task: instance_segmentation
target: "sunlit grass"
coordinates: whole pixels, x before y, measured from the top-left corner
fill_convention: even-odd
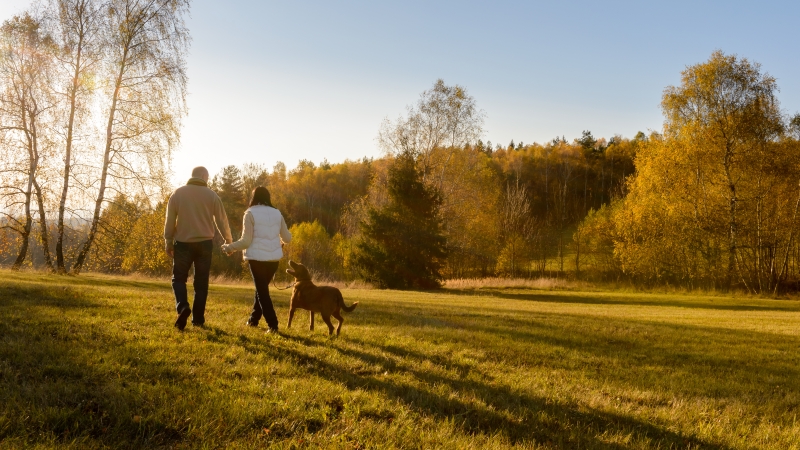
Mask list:
[[[321,326],[309,332],[307,315],[301,312],[292,330],[285,330],[288,291],[274,292],[283,335],[271,335],[243,326],[252,300],[252,288],[245,285],[212,285],[205,329],[173,330],[173,298],[168,282],[96,275],[71,277],[0,270],[0,448],[134,448],[147,447],[210,448],[317,447],[350,448],[734,448],[800,449],[800,425],[795,421],[800,398],[800,301],[749,298],[486,287],[431,293],[344,289],[345,302],[361,301],[355,312],[346,315],[341,337],[329,339]]]

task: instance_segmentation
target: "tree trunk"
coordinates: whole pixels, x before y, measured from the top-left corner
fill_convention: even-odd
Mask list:
[[[576,245],[575,268],[576,279],[580,279],[580,244],[581,236],[579,231],[574,234]]]
[[[28,154],[28,176],[27,187],[25,193],[25,201],[24,205],[25,217],[25,225],[21,234],[22,241],[18,255],[12,266],[12,270],[18,270],[21,266],[27,254],[29,243],[29,238],[32,227],[31,202],[37,164],[33,152],[33,140],[28,122],[27,107],[24,97],[20,101],[20,117],[22,126],[27,140]]]
[[[123,54],[118,75],[116,80],[107,124],[105,148],[99,189],[89,233],[85,242],[80,251],[72,268],[73,274],[79,274],[95,238],[100,217],[102,205],[104,201],[104,196],[108,174],[108,169],[111,158],[113,139],[113,129],[115,114],[123,77],[125,70],[129,48],[126,47]]]
[[[36,197],[39,214],[39,218],[41,242],[45,265],[49,270],[53,269],[49,246],[49,231],[47,227],[46,213],[43,198],[40,187],[36,179],[36,173],[38,170],[39,157],[38,144],[38,134],[34,112],[29,112],[30,116],[29,151],[31,162],[30,168],[31,172],[30,180],[32,183]],[[30,204],[30,197],[27,202]]]
[[[70,173],[71,169],[72,149],[74,129],[74,121],[76,109],[77,94],[79,82],[82,52],[83,42],[83,36],[81,35],[77,43],[75,69],[72,80],[72,85],[69,98],[70,106],[67,131],[63,178],[63,183],[58,213],[57,231],[58,235],[55,251],[56,251],[56,269],[58,273],[66,273],[63,250],[64,232],[64,219],[66,202],[68,195]]]
[[[737,210],[737,201],[736,186],[731,181],[728,186],[730,194],[729,209],[728,240],[729,240],[727,276],[727,290],[732,288],[736,273],[737,236],[737,220],[736,216]],[[728,171],[726,167],[726,172]]]
[[[32,220],[30,206],[33,184],[33,174],[31,172],[28,178],[28,186],[25,195],[25,224],[21,233],[21,245],[16,259],[12,266],[12,270],[19,270],[27,254],[29,243],[29,238],[32,227]]]
[[[42,194],[38,182],[34,181],[34,187],[36,195],[39,212],[39,221],[40,227],[41,243],[45,265],[48,270],[53,271],[53,266],[49,246],[49,231],[47,226],[46,213]]]

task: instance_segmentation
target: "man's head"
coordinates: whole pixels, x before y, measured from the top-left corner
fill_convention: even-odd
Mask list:
[[[197,166],[199,167],[195,167],[192,171],[192,177],[194,178],[198,178],[202,179],[206,182],[208,182],[209,174],[208,170],[205,167],[201,166]]]

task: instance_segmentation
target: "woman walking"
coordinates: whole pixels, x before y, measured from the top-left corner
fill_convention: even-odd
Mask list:
[[[249,207],[245,212],[243,220],[243,230],[241,238],[236,242],[222,245],[222,251],[228,253],[235,251],[243,250],[243,259],[248,263],[256,289],[254,305],[250,317],[245,324],[257,328],[259,320],[263,316],[267,323],[269,332],[278,332],[278,321],[269,292],[269,284],[278,268],[279,261],[283,255],[282,248],[284,243],[291,243],[291,234],[287,228],[285,221],[281,213],[271,204],[270,193],[265,187],[258,187],[253,190]]]

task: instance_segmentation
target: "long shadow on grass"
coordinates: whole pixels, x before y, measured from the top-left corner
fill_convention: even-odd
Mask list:
[[[400,403],[422,415],[434,417],[439,421],[451,421],[466,434],[479,433],[488,436],[502,435],[513,444],[552,442],[564,446],[584,445],[593,448],[622,449],[627,446],[605,443],[597,437],[602,434],[619,432],[625,435],[631,434],[654,441],[659,446],[701,446],[705,448],[723,449],[727,447],[706,442],[696,437],[683,435],[652,424],[621,415],[596,411],[588,411],[575,405],[555,402],[551,399],[530,396],[504,385],[494,385],[468,378],[455,379],[420,369],[418,364],[399,364],[393,359],[371,353],[363,348],[401,353],[398,349],[388,346],[357,344],[361,349],[353,349],[319,342],[313,339],[290,335],[286,337],[305,346],[322,346],[336,350],[344,357],[391,372],[400,372],[411,375],[424,386],[445,386],[457,395],[445,397],[429,389],[374,373],[364,375],[289,347],[270,347],[269,351],[283,358],[290,358],[314,375],[354,390],[359,389],[379,392],[386,397]],[[474,396],[477,400],[461,401],[459,395]],[[440,361],[444,365],[459,366],[451,361]],[[417,353],[415,363],[423,360],[424,356]]]
[[[367,321],[371,323],[402,322],[418,340],[481,348],[488,359],[521,369],[539,366],[555,369],[584,372],[590,378],[610,378],[615,385],[628,388],[636,387],[650,391],[674,392],[686,397],[739,399],[748,398],[767,398],[780,404],[782,392],[795,386],[800,374],[792,356],[800,341],[799,337],[773,333],[683,324],[670,324],[644,320],[600,317],[590,315],[538,312],[515,316],[505,309],[496,315],[490,310],[477,313],[456,315],[436,314],[420,317],[418,312],[406,309],[394,311],[372,308]],[[394,353],[401,351],[390,346],[384,349]],[[783,386],[776,392],[771,392],[774,386]]]
[[[27,288],[41,284],[45,284],[50,287],[54,287],[58,286],[75,288],[86,287],[94,288],[99,287],[117,287],[151,291],[155,290],[162,291],[169,280],[137,280],[129,278],[116,278],[92,275],[78,276],[43,274],[36,276],[15,276],[12,272],[12,277],[9,278],[8,283],[23,285]]]
[[[800,371],[793,356],[800,340],[797,336],[750,330],[738,330],[710,325],[705,326],[578,314],[497,310],[482,307],[450,313],[449,309],[419,308],[412,305],[372,304],[358,319],[359,323],[377,325],[400,324],[417,340],[436,344],[442,348],[479,348],[484,355],[481,359],[508,366],[516,370],[535,368],[581,374],[594,382],[593,388],[600,391],[604,385],[616,386],[620,391],[663,392],[698,401],[745,402],[754,414],[770,416],[764,419],[782,422],[785,418],[781,412],[798,408],[790,394],[799,387]],[[417,355],[419,360],[427,360],[441,365],[450,364],[445,356]],[[387,346],[385,351],[401,354],[403,349]],[[467,367],[456,367],[461,372],[467,372]]]
[[[77,442],[94,447],[131,448],[180,442],[183,430],[174,424],[154,420],[135,423],[133,416],[154,407],[145,403],[138,389],[143,384],[168,386],[186,378],[186,374],[164,361],[157,361],[122,336],[107,332],[107,323],[82,323],[80,310],[103,306],[77,296],[69,289],[43,289],[3,285],[0,289],[0,344],[0,424],[0,443],[5,438],[24,439],[28,444],[55,442],[58,446]],[[26,296],[1,297],[20,293],[20,289],[30,295]]]
[[[577,304],[606,305],[650,306],[661,307],[674,307],[700,309],[740,311],[800,311],[800,302],[794,301],[769,300],[774,304],[766,305],[738,304],[725,304],[728,299],[722,298],[715,300],[706,299],[693,301],[690,297],[685,300],[669,300],[662,298],[655,298],[631,297],[624,299],[616,299],[610,296],[565,292],[560,295],[553,294],[546,291],[525,293],[515,293],[492,289],[483,289],[477,293],[473,290],[466,290],[448,289],[446,293],[458,296],[497,298],[532,301],[550,303]]]
[[[24,302],[24,306],[41,306],[67,308],[94,308],[100,305],[96,302],[90,301],[70,287],[65,286],[60,288],[47,287],[35,285],[26,285],[14,283],[8,283],[0,285],[0,299],[6,302]]]

